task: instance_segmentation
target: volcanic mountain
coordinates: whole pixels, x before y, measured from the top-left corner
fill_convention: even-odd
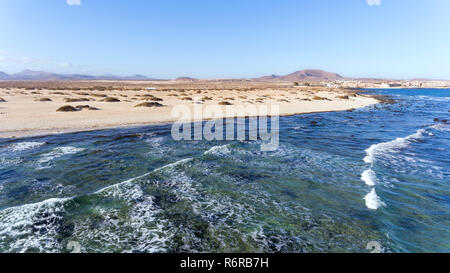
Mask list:
[[[310,69],[308,70],[301,70],[288,75],[282,76],[275,75],[267,76],[255,79],[259,81],[287,81],[294,82],[315,81],[329,81],[342,80],[345,78],[340,75],[336,73],[328,72],[321,70],[314,70]]]

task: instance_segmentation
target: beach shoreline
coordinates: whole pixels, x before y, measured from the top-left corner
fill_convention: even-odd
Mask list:
[[[157,89],[141,87],[137,88],[111,87],[106,88],[94,87],[76,88],[72,86],[68,88],[47,88],[43,87],[35,88],[6,87],[0,88],[0,98],[4,100],[0,105],[0,138],[21,138],[109,129],[171,124],[178,121],[187,122],[194,122],[233,117],[227,115],[225,110],[217,116],[187,119],[180,119],[171,115],[176,106],[182,106],[193,112],[196,105],[200,99],[203,107],[218,106],[223,110],[228,106],[246,107],[251,106],[279,106],[279,116],[288,116],[321,112],[346,111],[376,104],[381,101],[375,97],[364,93],[360,94],[357,90],[276,86],[227,86],[222,83],[214,86],[205,86],[194,84],[185,85],[179,84]],[[77,111],[60,112],[56,110],[64,106],[78,107]],[[245,113],[234,115],[234,117],[258,116]],[[150,107],[135,107],[143,104]]]

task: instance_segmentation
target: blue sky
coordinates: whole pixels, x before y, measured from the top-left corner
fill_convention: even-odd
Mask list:
[[[450,1],[446,0],[259,0],[194,0],[188,1],[160,0],[82,0],[78,6],[76,0],[69,0],[73,5],[68,5],[67,0],[0,0],[0,71],[12,73],[26,68],[64,73],[117,74],[121,75],[142,74],[153,77],[164,78],[187,76],[203,78],[226,77],[252,77],[273,74],[286,74],[300,69],[315,68],[336,72],[348,77],[375,77],[406,78],[423,77],[441,79],[450,79]]]

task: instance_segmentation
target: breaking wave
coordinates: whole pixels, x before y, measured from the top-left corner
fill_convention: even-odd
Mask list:
[[[50,199],[34,204],[28,204],[17,207],[8,208],[4,210],[0,211],[0,243],[0,252],[26,252],[30,251],[39,252],[56,252],[60,249],[57,241],[58,225],[63,218],[64,209],[64,205],[69,199]],[[3,246],[6,242],[10,242],[9,246]]]
[[[393,159],[393,154],[398,153],[402,149],[407,148],[411,143],[416,142],[423,139],[425,135],[432,136],[434,135],[425,129],[420,129],[415,133],[403,138],[398,138],[392,141],[375,144],[365,151],[367,156],[363,160],[365,162],[373,165],[377,159],[382,158],[386,158]],[[375,187],[378,181],[376,173],[371,168],[361,173],[361,180],[365,182],[367,186],[371,187],[372,189],[369,194],[366,195],[364,199],[365,199],[367,208],[375,210],[382,206],[386,206],[384,202],[382,202],[379,196],[378,196],[374,187]],[[437,125],[429,126],[428,129],[436,129],[441,128],[440,124]],[[413,162],[417,161],[413,158],[405,157],[406,161]]]
[[[48,168],[52,167],[52,161],[58,158],[65,156],[65,155],[74,154],[81,152],[85,150],[84,148],[68,147],[59,147],[54,149],[50,152],[43,155],[41,157],[37,162],[41,169]]]
[[[19,152],[23,151],[30,150],[37,148],[45,144],[45,142],[23,142],[19,143],[16,143],[9,146],[8,149],[12,151],[13,152]]]
[[[141,251],[150,252],[160,252],[165,250],[165,243],[175,232],[168,234],[168,224],[166,220],[154,217],[161,210],[155,206],[153,197],[145,195],[140,185],[133,182],[156,172],[172,168],[183,163],[189,162],[193,158],[188,158],[163,166],[143,175],[102,189],[94,193],[80,197],[58,198],[50,199],[37,203],[8,208],[0,211],[0,252],[60,252],[64,250],[64,246],[59,239],[61,233],[70,232],[83,247],[83,240],[101,241],[103,245],[99,246],[98,251],[104,251],[109,248],[114,249],[122,243],[125,237],[132,241],[138,244],[122,251],[127,252]],[[113,198],[124,201],[129,205],[128,228],[120,229],[117,212],[106,206],[93,205],[92,209],[98,217],[102,217],[102,226],[94,229],[83,223],[76,223],[72,226],[64,223],[64,218],[71,204],[79,206],[80,198],[89,200],[93,204],[98,197]],[[77,149],[65,149],[65,151],[74,151]],[[85,219],[89,221],[93,219]]]
[[[367,208],[374,210],[376,210],[382,206],[386,206],[384,202],[383,203],[377,194],[375,189],[374,188],[364,197],[366,204]]]
[[[231,152],[229,148],[229,145],[224,145],[220,146],[215,146],[211,148],[203,154],[206,155],[223,155],[230,154]]]
[[[406,137],[402,138],[398,138],[392,141],[375,144],[365,151],[367,155],[364,159],[364,162],[369,163],[373,163],[378,157],[382,157],[387,155],[391,153],[395,153],[404,148],[408,147],[408,145],[416,140],[423,139],[424,135],[426,131],[425,129],[420,129],[415,133]]]
[[[364,171],[361,175],[361,180],[365,182],[367,186],[375,186],[377,181],[377,178],[375,172],[371,169]]]

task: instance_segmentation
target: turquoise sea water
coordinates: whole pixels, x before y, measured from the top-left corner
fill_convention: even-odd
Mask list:
[[[276,152],[261,152],[259,141],[214,142],[200,141],[172,141],[169,125],[107,130],[22,139],[0,139],[0,252],[67,252],[67,243],[74,240],[80,244],[82,252],[367,252],[367,242],[378,241],[384,252],[450,252],[450,124],[442,121],[450,118],[450,90],[405,90],[377,90],[378,94],[392,94],[397,100],[396,104],[380,105],[347,112],[312,114],[280,118],[280,146]]]

